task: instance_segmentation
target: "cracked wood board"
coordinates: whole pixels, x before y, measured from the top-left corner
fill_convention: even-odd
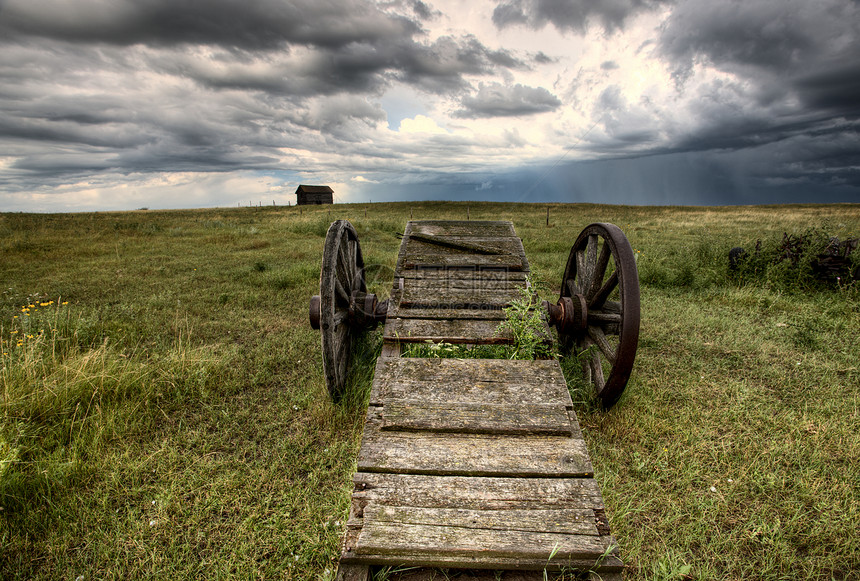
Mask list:
[[[516,405],[456,402],[430,402],[412,399],[387,399],[384,404],[382,430],[390,430],[512,435],[523,434],[573,436],[573,430],[566,406],[562,403],[520,404]]]
[[[358,472],[353,477],[355,491],[353,495],[353,507],[374,504],[423,507],[502,510],[531,509],[579,509],[600,510],[604,508],[599,486],[593,478],[532,478],[444,476],[370,473]]]
[[[359,471],[393,473],[480,476],[502,476],[593,477],[593,470],[584,441],[576,437],[532,435],[534,436],[473,434],[456,434],[425,432],[404,432],[382,431],[382,413],[378,408],[370,407],[368,414],[357,464]]]
[[[383,333],[383,341],[410,343],[436,342],[479,344],[513,344],[513,339],[511,332],[507,329],[499,330],[498,326],[501,321],[497,319],[418,319],[389,317],[386,321]]]
[[[385,399],[416,399],[428,402],[444,403],[449,402],[500,404],[507,405],[559,403],[570,409],[572,405],[569,392],[558,362],[554,360],[534,360],[530,361],[481,359],[380,358],[377,362],[370,401],[371,406],[383,405]]]

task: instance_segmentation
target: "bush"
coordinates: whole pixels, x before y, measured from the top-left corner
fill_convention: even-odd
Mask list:
[[[789,291],[800,290],[804,291],[855,285],[860,273],[860,253],[854,252],[858,245],[857,237],[841,241],[837,237],[828,235],[824,228],[813,227],[800,234],[783,233],[781,238],[758,239],[744,248],[733,249],[733,257],[729,265],[730,274],[738,283],[759,283],[778,290]]]

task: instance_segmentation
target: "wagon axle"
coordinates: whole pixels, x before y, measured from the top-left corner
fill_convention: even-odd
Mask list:
[[[376,328],[378,324],[385,321],[388,309],[388,300],[379,301],[376,294],[357,291],[353,291],[350,295],[348,308],[345,312],[345,321],[351,327],[371,330]],[[321,295],[315,295],[310,298],[309,316],[311,327],[315,330],[321,330]],[[334,320],[335,324],[340,324],[343,319],[343,315]],[[325,323],[324,330],[328,330],[329,326]]]
[[[543,301],[542,304],[547,314],[548,324],[557,328],[560,333],[569,334],[581,333],[586,331],[588,318],[588,310],[586,301],[584,295],[577,294],[572,297],[561,297],[557,303],[553,304],[548,301]]]

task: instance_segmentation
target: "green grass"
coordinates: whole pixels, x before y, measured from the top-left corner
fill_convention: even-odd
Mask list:
[[[555,302],[569,248],[582,227],[593,221],[611,221],[625,230],[637,255],[642,286],[642,330],[634,374],[620,403],[606,414],[571,376],[577,411],[630,579],[860,579],[860,401],[860,293],[854,284],[829,289],[794,283],[784,273],[743,283],[729,279],[726,256],[731,247],[819,228],[842,239],[860,234],[860,209],[857,205],[714,208],[659,208],[552,204],[547,228],[545,205],[428,202],[298,208],[261,208],[54,215],[0,214],[0,407],[0,579],[238,578],[318,579],[330,577],[336,565],[378,336],[367,337],[352,379],[351,395],[341,407],[329,403],[322,374],[319,337],[307,324],[308,298],[317,291],[323,239],[330,220],[349,218],[357,228],[366,263],[393,269],[402,230],[412,211],[414,218],[465,219],[467,205],[472,219],[511,219],[523,241],[541,297]],[[371,289],[387,297],[386,280]]]

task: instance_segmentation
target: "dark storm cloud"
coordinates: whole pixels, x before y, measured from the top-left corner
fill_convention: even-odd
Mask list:
[[[40,37],[88,44],[95,42],[119,45],[147,44],[151,45],[211,44],[249,49],[270,49],[289,44],[303,44],[328,47],[341,47],[354,42],[381,41],[412,36],[420,32],[419,25],[406,17],[380,10],[376,4],[362,0],[246,0],[240,3],[233,0],[119,0],[108,2],[101,0],[78,0],[74,2],[55,0],[6,0],[0,7],[0,37],[12,40],[23,37]],[[417,4],[413,4],[419,13],[425,11]]]
[[[227,50],[218,61],[171,54],[156,65],[164,71],[192,78],[207,87],[256,90],[278,94],[304,97],[345,93],[376,94],[394,80],[409,84],[431,93],[448,93],[468,88],[464,75],[488,75],[497,70],[527,68],[524,63],[507,50],[490,50],[471,35],[457,37],[443,36],[429,43],[422,43],[407,39],[380,45],[358,42],[337,48],[296,49],[293,55],[256,54],[251,57],[235,56]]]
[[[856,118],[860,112],[860,47],[857,47],[857,54],[852,56],[852,60],[845,60],[839,59],[832,62],[821,62],[809,72],[797,74],[792,80],[793,87],[808,106],[816,110],[829,111],[851,118]]]
[[[678,5],[666,23],[660,38],[660,50],[673,64],[677,78],[682,82],[688,78],[697,63],[707,64],[747,79],[757,90],[755,96],[761,105],[767,105],[792,94],[798,97],[804,106],[814,110],[826,110],[833,114],[856,115],[860,106],[860,84],[857,80],[860,60],[860,4],[849,0],[825,0],[813,3],[802,0],[756,0],[716,3],[702,0],[685,2]]]
[[[0,37],[7,42],[25,42],[32,37],[88,45],[100,43],[128,46],[170,47],[176,45],[200,45],[226,49],[219,57],[226,66],[207,70],[181,54],[171,54],[164,66],[182,71],[212,87],[253,89],[302,95],[378,90],[386,79],[385,75],[415,83],[426,89],[442,91],[463,87],[462,74],[488,74],[494,67],[522,68],[526,65],[506,50],[489,50],[473,36],[444,36],[432,42],[423,42],[420,21],[435,18],[439,13],[419,0],[378,4],[361,0],[251,0],[239,3],[234,0],[124,0],[108,3],[97,0],[80,0],[73,5],[57,1],[8,0],[0,6]],[[244,68],[251,61],[270,58],[270,54],[299,50],[311,46],[314,52],[303,56],[301,64],[265,74]]]
[[[561,106],[561,101],[544,88],[540,87],[529,87],[518,84],[511,86],[505,86],[498,83],[493,83],[482,85],[474,96],[470,95],[465,96],[462,100],[463,109],[456,112],[455,116],[462,118],[502,117],[522,116],[552,111]]]
[[[570,30],[576,32],[583,32],[590,21],[597,21],[605,28],[610,31],[622,28],[628,18],[637,13],[655,8],[665,2],[661,0],[623,0],[603,1],[581,0],[505,0],[497,4],[493,14],[493,23],[500,28],[514,25],[525,25],[535,29],[551,24],[560,30]]]

